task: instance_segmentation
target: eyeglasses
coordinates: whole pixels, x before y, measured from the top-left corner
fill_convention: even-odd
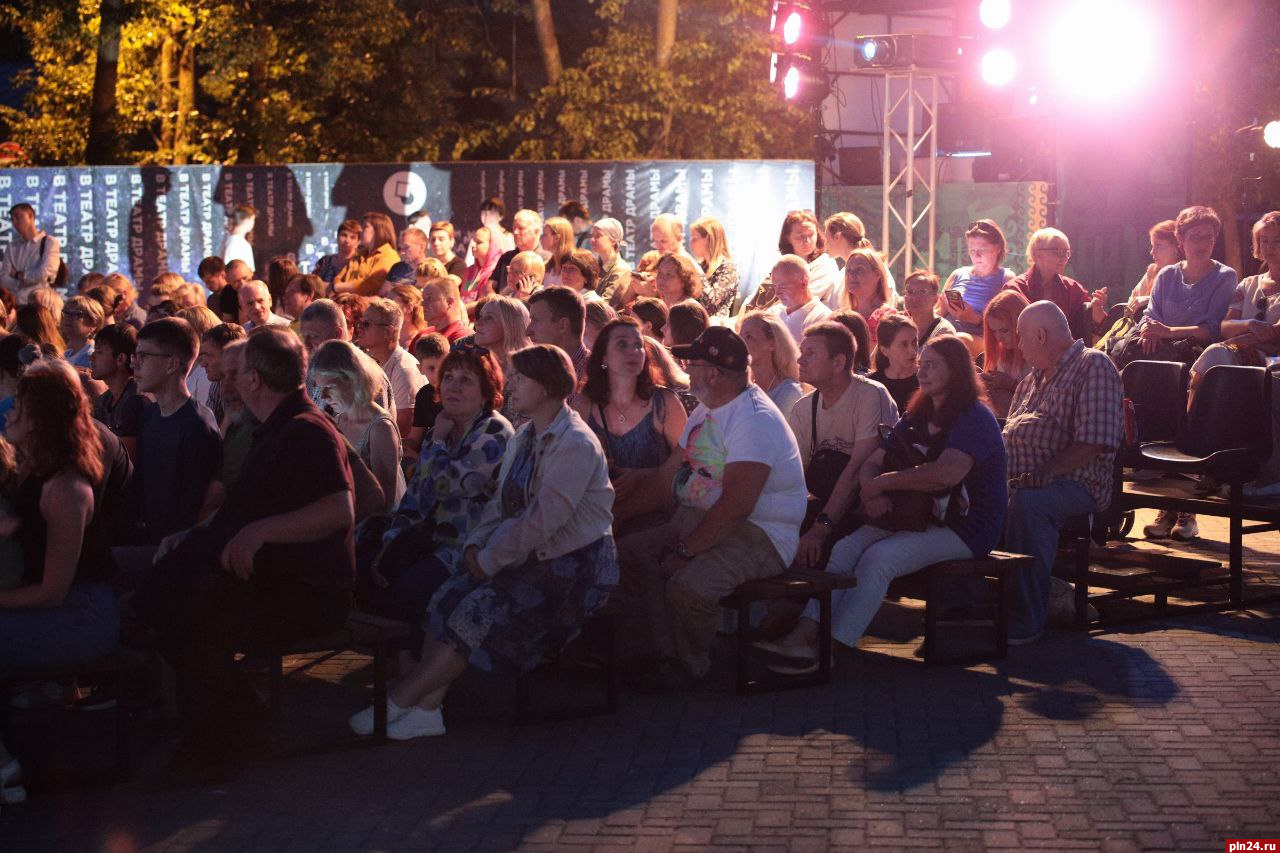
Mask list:
[[[921,298],[937,296],[937,291],[933,289],[919,289],[909,288],[904,291],[905,296],[916,298]]]
[[[1053,255],[1057,257],[1068,258],[1072,255],[1068,248],[1060,247],[1042,247],[1035,250],[1038,252]]]
[[[75,310],[66,310],[64,309],[61,316],[74,319],[88,319],[89,315],[83,311]]]
[[[160,358],[166,358],[170,355],[166,353],[156,352],[137,351],[131,355],[131,362],[135,365],[143,363],[145,359],[153,357]]]
[[[356,330],[363,330],[374,326],[388,327],[392,325],[392,323],[368,321],[363,319],[358,322],[355,325]]]

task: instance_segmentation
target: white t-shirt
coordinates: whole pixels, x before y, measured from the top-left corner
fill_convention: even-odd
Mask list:
[[[798,548],[799,528],[806,511],[807,491],[798,446],[781,413],[758,386],[752,384],[733,400],[713,410],[700,404],[690,416],[680,440],[684,458],[675,479],[675,495],[682,505],[707,510],[718,501],[722,493],[724,467],[733,462],[758,462],[769,466],[770,472],[762,491],[748,519],[766,533],[784,564],[790,565]]]
[[[823,321],[833,313],[831,309],[816,299],[811,299],[807,304],[790,313],[780,301],[771,310],[781,319],[797,344],[801,341],[805,329],[814,324]]]
[[[224,263],[229,264],[235,260],[240,260],[247,264],[251,270],[256,270],[252,246],[243,235],[229,233],[226,237],[223,248],[223,257]]]
[[[428,382],[419,370],[418,362],[409,352],[402,347],[397,346],[382,367],[390,383],[393,399],[397,411],[413,411],[417,391]]]
[[[855,374],[850,385],[830,408],[824,408],[820,399],[817,409],[817,446],[813,447],[812,414],[816,390],[805,396],[795,404],[787,421],[798,443],[802,464],[807,467],[814,452],[828,447],[850,455],[855,442],[877,435],[877,426],[882,423],[892,426],[898,421],[897,407],[887,389],[879,383]]]

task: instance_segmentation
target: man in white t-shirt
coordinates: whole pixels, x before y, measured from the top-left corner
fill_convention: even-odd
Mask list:
[[[788,254],[779,259],[773,268],[771,275],[779,301],[771,310],[780,317],[797,343],[802,339],[805,329],[824,320],[832,314],[832,310],[813,296],[810,289],[808,264],[797,255]]]
[[[414,403],[418,391],[428,380],[419,372],[418,361],[398,343],[403,317],[400,306],[389,298],[371,297],[356,328],[355,343],[380,365],[389,381],[396,409],[395,419],[401,435],[407,435],[412,426]]]
[[[810,493],[822,507],[801,537],[795,563],[807,569],[823,566],[831,544],[853,531],[852,511],[857,506],[858,470],[879,444],[877,427],[882,423],[892,426],[898,419],[897,407],[885,386],[853,373],[857,342],[845,325],[830,320],[809,327],[800,343],[800,380],[816,390],[799,399],[787,418],[797,441]]]
[[[781,574],[795,555],[806,504],[804,473],[797,444],[779,409],[747,377],[749,358],[745,343],[731,328],[712,326],[688,346],[672,348],[675,358],[687,360],[691,390],[702,403],[690,415],[680,442],[681,452],[672,454],[662,472],[671,475],[678,506],[672,521],[625,537],[618,543],[622,574],[618,611],[624,622],[623,641],[637,645],[639,654],[658,654],[658,659],[638,675],[637,688],[658,693],[687,688],[705,675],[710,666],[710,648],[720,621],[720,600],[745,581]]]

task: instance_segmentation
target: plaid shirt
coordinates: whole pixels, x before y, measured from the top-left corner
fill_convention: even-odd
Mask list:
[[[1010,481],[1022,474],[1034,472],[1067,446],[1076,443],[1100,445],[1108,449],[1083,466],[1060,477],[1083,484],[1103,509],[1110,503],[1116,451],[1120,445],[1122,425],[1122,387],[1118,372],[1107,356],[1077,340],[1059,359],[1053,376],[1046,381],[1044,369],[1033,369],[1017,386],[1004,431]]]

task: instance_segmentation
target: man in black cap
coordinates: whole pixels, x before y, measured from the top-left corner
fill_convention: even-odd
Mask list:
[[[635,655],[650,657],[651,664],[640,672],[637,687],[657,692],[687,688],[705,675],[710,665],[710,647],[721,618],[719,600],[745,581],[782,573],[795,556],[808,496],[798,446],[781,412],[748,377],[749,356],[744,341],[729,328],[711,326],[688,346],[672,348],[674,357],[687,360],[691,391],[702,402],[690,416],[680,442],[682,451],[673,484],[678,506],[672,521],[623,538],[619,544],[621,574],[619,613],[624,622],[623,640]]]

